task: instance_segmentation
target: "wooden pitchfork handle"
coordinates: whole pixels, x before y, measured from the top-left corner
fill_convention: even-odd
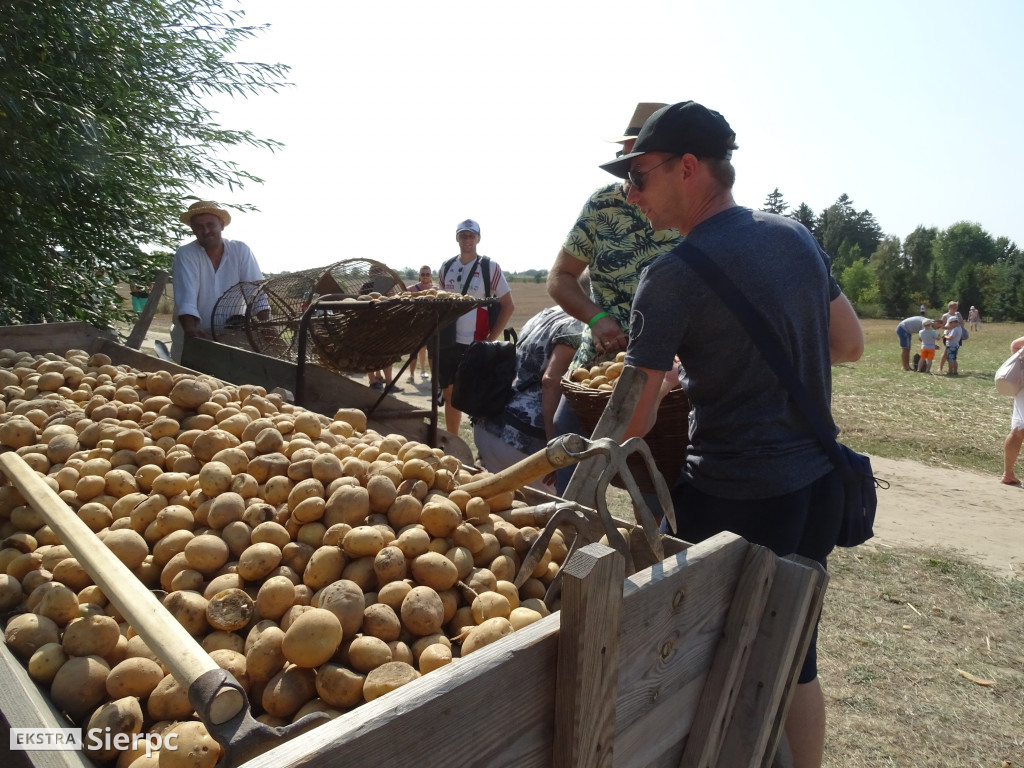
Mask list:
[[[220,668],[199,644],[138,579],[100,540],[96,535],[35,472],[21,457],[12,452],[0,454],[0,467],[30,506],[42,516],[111,602],[127,620],[178,682],[187,690],[204,674],[213,671],[221,672]],[[231,720],[248,705],[237,681],[232,680],[236,686],[221,685],[209,695],[207,711],[213,725]]]
[[[518,489],[561,468],[576,464],[579,460],[578,454],[587,448],[589,442],[579,435],[568,434],[553,439],[541,450],[495,474],[461,485],[459,489],[485,499],[507,491]]]

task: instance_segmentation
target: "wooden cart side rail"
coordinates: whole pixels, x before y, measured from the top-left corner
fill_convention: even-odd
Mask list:
[[[26,669],[5,644],[0,642],[0,711],[3,715],[0,726],[0,763],[6,768],[93,768],[93,764],[85,758],[82,751],[44,751],[40,750],[22,751],[10,748],[9,728],[69,728],[76,727],[62,716],[29,676]]]
[[[97,340],[104,338],[116,343],[117,339],[115,332],[101,330],[83,322],[68,322],[66,323],[50,323],[7,326],[0,328],[0,348],[7,348],[19,352],[28,352],[32,354],[55,352],[62,354],[70,349],[82,349],[93,352]]]

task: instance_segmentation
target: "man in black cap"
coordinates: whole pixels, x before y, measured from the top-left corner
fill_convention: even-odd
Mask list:
[[[672,491],[682,539],[696,542],[727,529],[785,556],[794,552],[824,563],[838,536],[843,493],[840,476],[783,385],[764,363],[759,343],[687,262],[687,243],[703,251],[766,318],[764,333],[776,335],[809,393],[811,403],[831,430],[831,364],[859,360],[865,342],[856,314],[830,273],[830,260],[805,227],[791,219],[738,206],[733,198],[735,134],[722,115],[690,100],[655,111],[642,128],[632,152],[601,166],[629,183],[628,201],[637,204],[658,230],[675,226],[687,241],[649,267],[641,279],[633,305],[627,363],[645,371],[649,376],[628,434],[645,434],[655,420],[660,399],[678,380],[672,361],[677,355],[683,369],[682,382],[691,404],[689,446],[683,475]],[[824,698],[817,678],[815,638],[806,658],[785,727],[797,768],[821,765],[825,727]]]

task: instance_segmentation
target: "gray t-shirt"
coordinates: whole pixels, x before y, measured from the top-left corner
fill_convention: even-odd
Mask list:
[[[688,453],[684,476],[700,491],[724,498],[743,499],[768,498],[796,491],[832,470],[826,454],[781,383],[766,365],[756,344],[734,315],[689,266],[677,248],[650,266],[643,275],[633,305],[631,336],[625,362],[654,370],[668,370],[677,354],[683,366],[682,383],[691,403]],[[831,429],[831,368],[829,342],[830,302],[842,293],[830,272],[830,260],[804,226],[788,218],[735,206],[700,223],[686,239],[709,256],[766,318],[765,334],[775,333],[813,400],[812,405]]]
[[[898,328],[900,328],[905,332],[910,335],[917,333],[921,330],[925,321],[930,318],[922,316],[914,316],[905,319],[898,324]]]

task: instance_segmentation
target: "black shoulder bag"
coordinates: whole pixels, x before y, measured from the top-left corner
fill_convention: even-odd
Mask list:
[[[876,487],[887,488],[889,483],[874,478],[869,457],[855,452],[837,441],[822,417],[810,407],[811,398],[770,325],[721,269],[701,250],[684,240],[680,252],[694,272],[706,282],[752,337],[766,362],[786,389],[823,447],[833,465],[840,471],[844,486],[844,502],[841,527],[836,545],[843,547],[852,547],[863,543],[873,537],[873,526],[877,505]]]
[[[516,347],[518,340],[514,329],[508,328],[504,332],[505,341],[472,341],[458,365],[453,384],[451,400],[452,406],[473,418],[486,418],[500,416],[513,396],[513,384],[517,373],[518,363]]]

